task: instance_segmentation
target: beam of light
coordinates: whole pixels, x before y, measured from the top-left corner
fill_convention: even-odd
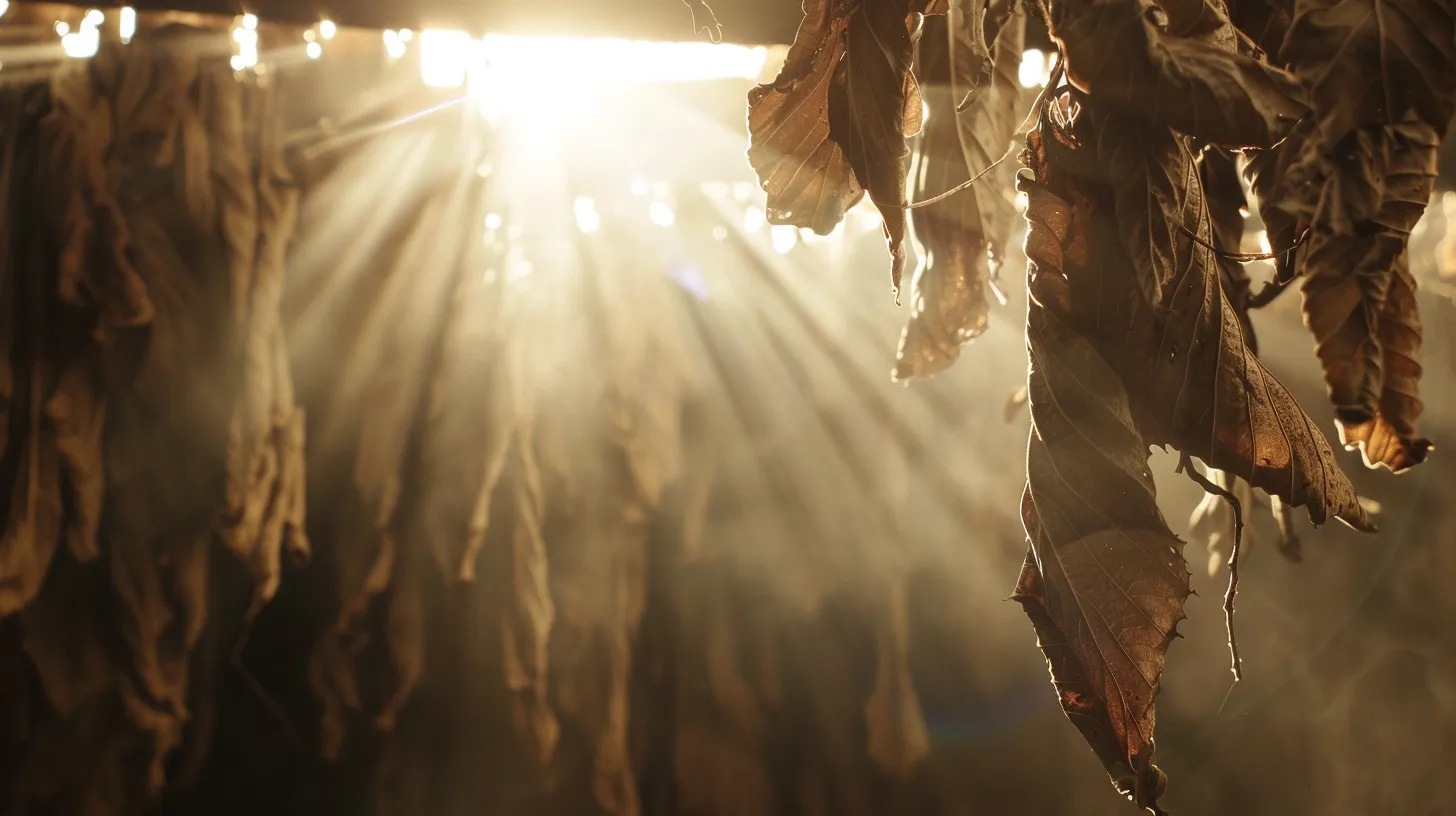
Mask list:
[[[119,17],[119,33],[120,39],[123,44],[129,43],[135,35],[137,22],[136,9],[128,6],[120,8]]]
[[[1023,88],[1043,87],[1049,79],[1050,64],[1045,53],[1035,49],[1030,49],[1023,52],[1018,72],[1018,79]]]

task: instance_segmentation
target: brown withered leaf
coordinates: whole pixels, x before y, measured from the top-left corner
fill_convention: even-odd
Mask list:
[[[1298,506],[1305,506],[1316,525],[1334,516],[1361,530],[1370,524],[1350,482],[1336,464],[1329,443],[1280,382],[1261,364],[1244,339],[1239,317],[1224,294],[1198,167],[1184,140],[1170,131],[1087,104],[1075,125],[1080,149],[1054,151],[1064,166],[1094,183],[1078,185],[1092,198],[1091,266],[1075,275],[1068,269],[1074,325],[1096,334],[1129,385],[1139,426],[1150,444],[1167,444]]]
[[[1310,160],[1316,160],[1329,147],[1359,126],[1374,123],[1396,124],[1412,111],[1423,121],[1444,131],[1456,106],[1456,83],[1451,80],[1456,61],[1456,24],[1450,4],[1439,0],[1299,0],[1294,21],[1279,52],[1279,61],[1289,66],[1307,88],[1321,138],[1311,145]]]
[[[1028,481],[1021,510],[1031,547],[1014,594],[1033,622],[1062,706],[1107,769],[1116,787],[1140,806],[1156,813],[1166,780],[1153,762],[1156,697],[1167,651],[1189,595],[1189,574],[1181,554],[1182,543],[1168,528],[1157,506],[1154,484],[1146,463],[1148,447],[1134,421],[1129,398],[1120,378],[1094,346],[1064,323],[1051,308],[1033,306],[1028,313],[1029,385],[1033,426],[1028,451]]]
[[[1424,461],[1431,447],[1430,441],[1416,436],[1415,424],[1424,407],[1419,395],[1419,381],[1422,371],[1419,356],[1422,334],[1415,293],[1416,283],[1410,271],[1408,255],[1402,254],[1394,264],[1389,287],[1377,319],[1376,336],[1381,348],[1383,382],[1377,410],[1369,419],[1358,423],[1340,422],[1341,441],[1348,447],[1359,447],[1367,467],[1384,466],[1397,474]]]
[[[888,0],[870,3],[847,0],[804,0],[804,16],[785,64],[775,82],[754,88],[748,95],[749,160],[768,195],[767,213],[770,223],[804,227],[827,235],[867,190],[881,213],[892,262],[892,284],[898,292],[905,262],[907,137],[919,131],[921,116],[918,89],[911,71],[914,30],[923,14],[939,11],[946,4],[924,0]]]
[[[1221,0],[1191,3],[1193,11],[1176,14],[1171,11],[1167,34],[1154,23],[1151,5],[1143,0],[1072,0],[1052,5],[1050,26],[1066,57],[1068,77],[1074,85],[1104,104],[1128,115],[1142,117],[1209,143],[1231,146],[1269,146],[1275,144],[1307,111],[1299,83],[1288,73],[1235,50],[1235,35]],[[1175,11],[1183,11],[1178,4],[1164,4]]]
[[[767,215],[770,224],[790,224],[827,235],[863,195],[864,188],[851,169],[842,143],[830,137],[831,95],[843,93],[840,66],[847,46],[844,35],[853,6],[840,0],[804,0],[804,16],[783,67],[774,82],[756,87],[748,95],[748,127],[751,139],[748,158],[768,196]]]
[[[926,200],[951,190],[988,168],[1006,153],[1021,114],[1017,107],[1022,95],[1017,74],[1023,48],[1025,18],[1004,1],[989,9],[979,0],[953,6],[948,16],[927,18],[918,49],[917,73],[932,114],[921,135],[912,172],[916,200]],[[950,366],[958,356],[961,345],[985,332],[989,310],[988,283],[1000,265],[1014,212],[1007,192],[1013,168],[1002,164],[985,180],[944,200],[913,211],[910,219],[923,254],[911,284],[911,315],[902,334],[892,380],[901,381],[926,378]],[[961,99],[971,102],[964,111],[955,110]]]
[[[1224,293],[1239,319],[1246,343],[1251,351],[1257,354],[1257,343],[1249,312],[1249,296],[1250,280],[1242,263],[1233,257],[1241,253],[1245,223],[1244,213],[1247,203],[1233,153],[1209,147],[1199,156],[1200,178],[1207,202],[1211,224],[1212,244],[1220,250],[1217,258]]]

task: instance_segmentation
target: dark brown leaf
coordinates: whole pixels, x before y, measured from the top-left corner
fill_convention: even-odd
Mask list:
[[[1421,463],[1431,447],[1429,441],[1416,436],[1415,425],[1424,407],[1418,393],[1422,368],[1419,360],[1422,332],[1415,294],[1415,281],[1410,271],[1408,256],[1403,253],[1394,264],[1389,287],[1377,318],[1375,335],[1381,350],[1382,387],[1376,412],[1368,419],[1360,423],[1340,422],[1341,441],[1348,447],[1359,447],[1368,467],[1384,466],[1397,473]]]
[[[1307,111],[1298,82],[1289,74],[1234,50],[1235,34],[1220,0],[1192,4],[1199,13],[1173,14],[1166,34],[1151,19],[1151,6],[1139,0],[1067,0],[1051,6],[1051,27],[1066,56],[1068,75],[1074,85],[1092,94],[1098,101],[1128,115],[1142,117],[1206,142],[1230,146],[1270,146],[1277,142]]]
[[[1088,184],[1093,220],[1087,231],[1093,247],[1091,268],[1074,276],[1069,270],[1076,324],[1094,333],[1129,383],[1138,424],[1150,444],[1169,444],[1296,506],[1305,506],[1315,524],[1335,516],[1360,529],[1369,525],[1350,482],[1335,463],[1329,443],[1278,380],[1264,368],[1245,342],[1239,318],[1223,291],[1197,165],[1183,140],[1164,128],[1152,127],[1087,105],[1076,127],[1082,147],[1067,160],[1110,186],[1102,194]]]
[[[1456,105],[1456,78],[1451,74],[1456,63],[1456,26],[1450,5],[1440,0],[1300,0],[1278,59],[1289,66],[1307,88],[1321,137],[1312,147],[1311,159],[1361,125],[1374,123],[1397,124],[1413,110],[1420,120],[1439,128],[1442,135]]]
[[[1006,153],[1022,113],[1018,105],[1023,96],[1017,76],[1024,38],[1024,17],[1002,1],[988,11],[980,1],[965,7],[956,4],[947,17],[928,18],[920,44],[918,71],[933,115],[924,129],[912,170],[917,200],[932,198],[954,188],[991,166]],[[1008,195],[1013,168],[1005,164],[976,186],[913,212],[911,221],[924,255],[912,281],[911,314],[901,338],[892,379],[902,381],[929,377],[954,363],[961,345],[985,331],[989,309],[988,284],[1001,262],[1014,211]],[[957,112],[957,103],[968,98],[973,104]]]
[[[1031,548],[1015,593],[1033,622],[1063,709],[1102,761],[1117,788],[1142,807],[1162,814],[1157,804],[1165,779],[1153,763],[1154,705],[1166,656],[1189,593],[1189,575],[1181,554],[1182,543],[1171,533],[1158,509],[1152,476],[1146,465],[1147,446],[1135,424],[1128,395],[1119,376],[1090,342],[1068,327],[1050,308],[1032,307],[1028,317],[1030,403],[1033,423],[1028,452],[1028,483],[1021,508]]]

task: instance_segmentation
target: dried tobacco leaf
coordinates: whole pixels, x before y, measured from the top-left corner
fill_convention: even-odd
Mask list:
[[[1289,74],[1235,50],[1236,36],[1221,0],[1196,0],[1187,4],[1166,4],[1168,25],[1164,31],[1153,21],[1153,6],[1146,0],[1064,0],[1051,5],[1050,27],[1067,60],[1068,77],[1076,87],[1123,114],[1145,118],[1205,142],[1229,146],[1272,146],[1308,111],[1298,82]]]
[[[783,69],[773,83],[756,87],[748,95],[749,160],[768,195],[768,221],[829,233],[866,190],[880,211],[891,256],[892,285],[898,293],[905,260],[907,137],[917,133],[922,122],[918,88],[912,73],[913,35],[925,13],[943,13],[946,4],[929,0],[885,0],[881,2],[853,2],[849,0],[804,0],[804,16]]]
[[[1078,150],[1060,149],[1046,138],[1053,161],[1093,183],[1078,185],[1092,200],[1092,267],[1087,274],[1069,275],[1075,326],[1100,338],[1098,342],[1128,382],[1139,425],[1150,444],[1169,444],[1296,506],[1305,506],[1315,524],[1334,516],[1362,530],[1369,522],[1350,483],[1336,464],[1328,442],[1276,378],[1266,370],[1245,342],[1239,318],[1223,293],[1198,167],[1184,140],[1167,130],[1087,104],[1075,125]]]
[[[1031,546],[1014,594],[1033,622],[1062,706],[1107,769],[1116,787],[1140,806],[1162,815],[1157,803],[1167,780],[1153,762],[1156,699],[1165,658],[1190,593],[1188,571],[1181,555],[1182,542],[1169,530],[1157,506],[1154,484],[1146,463],[1148,447],[1137,427],[1122,380],[1095,347],[1047,307],[1033,306],[1028,312],[1029,381],[1032,428],[1028,452],[1028,480],[1021,511]]]
[[[1423,462],[1431,447],[1430,441],[1416,436],[1415,423],[1424,408],[1418,392],[1422,369],[1419,359],[1422,332],[1415,294],[1415,281],[1410,271],[1408,255],[1403,253],[1394,263],[1390,283],[1376,321],[1376,335],[1381,351],[1382,388],[1376,413],[1364,422],[1354,423],[1342,420],[1339,425],[1341,441],[1348,447],[1359,447],[1368,467],[1384,466],[1397,474]]]
[[[1025,17],[1003,1],[988,9],[980,2],[953,5],[948,16],[927,18],[918,48],[918,75],[933,115],[923,130],[912,171],[917,201],[932,198],[955,188],[990,167],[1006,153],[1021,114],[1017,104],[1023,96],[1017,74],[1023,46]],[[1013,168],[1003,165],[978,184],[947,199],[912,211],[911,222],[924,255],[911,283],[911,314],[901,338],[892,380],[901,381],[926,378],[950,366],[959,355],[960,346],[985,331],[989,309],[988,284],[1000,266],[1014,211],[1006,192]],[[970,103],[962,110],[955,110],[961,100]]]

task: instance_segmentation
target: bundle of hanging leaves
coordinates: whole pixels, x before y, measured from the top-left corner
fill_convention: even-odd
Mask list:
[[[804,19],[778,79],[749,92],[750,159],[766,192],[769,222],[828,232],[865,195],[881,211],[897,294],[911,225],[925,256],[911,284],[912,311],[894,376],[909,380],[941,371],[986,325],[991,277],[1009,236],[1007,159],[1021,147],[1015,189],[1026,196],[1028,390],[1032,419],[1022,517],[1030,547],[1015,593],[1032,621],[1064,710],[1102,761],[1120,791],[1154,814],[1166,780],[1154,763],[1155,694],[1190,588],[1180,542],[1161,516],[1147,462],[1150,445],[1171,446],[1182,454],[1182,470],[1230,506],[1235,524],[1226,607],[1235,675],[1240,671],[1232,619],[1243,508],[1234,493],[1266,492],[1286,531],[1290,507],[1304,507],[1316,525],[1334,517],[1362,531],[1373,525],[1322,432],[1258,358],[1249,314],[1297,281],[1344,445],[1361,449],[1366,465],[1400,472],[1420,463],[1432,446],[1418,435],[1421,330],[1407,252],[1410,233],[1434,191],[1436,152],[1456,104],[1456,14],[1449,0],[1056,0],[1035,9],[1007,0],[804,0]],[[1049,84],[1034,100],[1019,100],[1014,77],[1025,25],[1044,23],[1058,51]],[[1277,276],[1253,293],[1242,263],[1244,188],[1240,163],[1268,229]],[[913,138],[916,173],[906,179]]]

